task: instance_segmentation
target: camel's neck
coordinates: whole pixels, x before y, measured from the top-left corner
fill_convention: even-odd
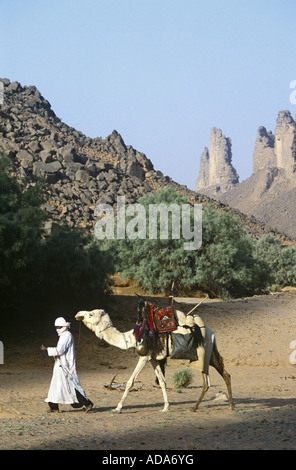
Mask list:
[[[125,350],[136,346],[136,340],[133,334],[133,330],[123,333],[119,332],[117,329],[112,326],[110,326],[103,332],[101,334],[102,339],[108,343],[108,344],[112,345],[121,349],[125,349]]]

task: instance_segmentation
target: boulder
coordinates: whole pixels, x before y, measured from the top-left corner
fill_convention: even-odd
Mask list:
[[[54,183],[58,181],[58,180],[61,176],[60,171],[62,167],[60,163],[61,162],[55,161],[48,163],[44,163],[40,161],[38,161],[33,163],[33,174],[38,177],[43,178],[49,183]]]

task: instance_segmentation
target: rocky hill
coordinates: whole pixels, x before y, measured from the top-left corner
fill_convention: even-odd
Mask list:
[[[101,203],[116,204],[117,196],[124,195],[127,203],[136,202],[141,195],[153,192],[160,187],[172,186],[180,193],[186,196],[191,203],[212,204],[221,210],[234,212],[240,216],[241,223],[252,236],[257,237],[269,230],[265,225],[220,202],[190,190],[185,186],[179,184],[155,169],[151,161],[141,152],[126,144],[118,132],[114,130],[107,138],[91,138],[62,122],[53,111],[50,104],[41,94],[35,86],[23,86],[18,82],[12,82],[8,79],[0,79],[4,85],[4,100],[0,107],[0,150],[10,157],[13,163],[13,171],[20,179],[26,177],[29,184],[34,184],[38,178],[45,179],[48,196],[48,201],[45,207],[50,217],[49,229],[65,220],[70,226],[80,226],[93,228],[96,221],[95,214],[95,206]],[[229,143],[225,142],[225,161],[229,160]],[[232,171],[232,182],[236,182],[236,174]],[[217,134],[216,139],[223,139]],[[280,237],[282,235],[273,230]]]
[[[204,173],[204,152],[201,157],[200,170],[196,186],[197,191],[231,206],[250,216],[254,217],[262,222],[296,240],[296,124],[289,111],[280,111],[277,118],[275,132],[269,131],[262,125],[258,129],[253,155],[253,172],[251,176],[240,184],[237,179],[232,179],[228,177],[232,170],[231,159],[220,158],[219,160],[215,159],[215,169],[212,174],[216,173],[216,179],[207,182],[203,177]],[[220,146],[220,156],[224,149],[223,141]],[[209,162],[212,157],[212,145],[209,154]],[[225,179],[228,184],[221,184]]]

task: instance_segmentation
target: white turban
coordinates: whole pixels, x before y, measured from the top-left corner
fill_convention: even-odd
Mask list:
[[[70,328],[70,322],[66,322],[66,320],[62,317],[60,317],[55,320],[55,326],[63,327],[66,328]]]

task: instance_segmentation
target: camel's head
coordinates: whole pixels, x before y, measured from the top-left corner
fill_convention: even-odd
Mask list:
[[[75,319],[82,322],[90,329],[95,332],[95,333],[100,339],[100,332],[105,331],[103,330],[109,326],[112,326],[112,323],[108,314],[102,309],[97,309],[90,311],[80,311],[75,315]]]

